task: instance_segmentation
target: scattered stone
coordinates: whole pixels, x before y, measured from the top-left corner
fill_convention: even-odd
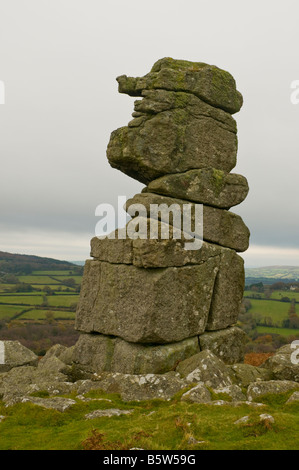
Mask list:
[[[119,393],[123,401],[139,401],[155,399],[169,400],[177,393],[181,390],[186,387],[186,383],[181,379],[179,375],[174,372],[169,372],[165,374],[156,374],[136,375],[116,373],[103,373],[97,376],[97,382],[87,381],[83,381],[78,387],[78,394],[86,393],[91,390],[101,390],[108,393]]]
[[[65,411],[76,404],[76,401],[68,398],[54,397],[50,398],[46,398],[32,397],[24,396],[22,397],[15,397],[13,402],[7,403],[6,406],[7,407],[17,403],[31,403],[35,405],[40,406],[47,409],[52,409],[56,410],[60,412],[64,412]]]
[[[259,381],[267,381],[272,379],[272,375],[270,371],[254,366],[248,364],[244,364],[240,363],[241,364],[235,364],[228,367],[229,370],[233,373],[235,382],[241,387],[247,388],[251,383]]]
[[[270,394],[282,394],[294,390],[294,391],[299,390],[299,384],[295,382],[283,380],[283,381],[272,380],[264,382],[262,381],[250,384],[247,391],[248,401],[252,401],[263,396]]]
[[[272,373],[274,379],[279,380],[287,380],[297,382],[299,382],[299,363],[296,364],[292,362],[292,356],[295,351],[291,346],[291,343],[282,347],[276,351],[274,355],[267,359],[267,361],[260,366],[268,370]]]
[[[223,387],[219,387],[215,389],[213,389],[214,393],[219,394],[224,394],[228,395],[231,399],[233,401],[246,401],[246,397],[243,393],[240,387],[236,385],[228,385],[230,386]]]
[[[274,424],[275,420],[272,415],[268,414],[262,414],[258,417],[260,417],[260,422],[267,423],[269,423]]]
[[[0,423],[4,421],[5,418],[6,420],[6,417],[2,415],[0,415]]]
[[[204,385],[203,383],[199,383],[199,384],[192,388],[182,395],[181,400],[184,401],[192,403],[206,403],[211,401],[211,394],[208,390]]]
[[[249,416],[245,416],[241,418],[234,422],[235,425],[238,425],[247,423],[249,420]]]
[[[21,367],[26,365],[31,366],[36,366],[38,362],[38,357],[30,350],[24,346],[18,341],[5,341],[7,340],[1,342],[4,350],[4,364],[0,364],[0,372],[7,372],[12,369],[17,367]]]
[[[290,404],[299,402],[299,392],[294,392],[291,396],[287,401],[286,404]]]
[[[230,376],[224,363],[211,352],[209,350],[205,350],[180,363],[176,369],[185,379],[187,383],[203,382],[208,387],[216,388],[225,387],[232,385],[232,381]]]
[[[102,410],[95,410],[90,413],[85,415],[85,419],[90,420],[90,419],[94,419],[102,417],[110,417],[133,414],[134,410],[129,410],[111,409],[106,409]]]

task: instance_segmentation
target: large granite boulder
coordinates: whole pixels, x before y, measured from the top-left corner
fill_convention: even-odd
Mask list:
[[[204,101],[217,108],[220,108],[232,114],[239,111],[242,105],[243,101],[242,95],[237,91],[235,81],[231,74],[215,66],[199,62],[192,62],[184,60],[176,60],[168,57],[159,60],[154,64],[150,72],[143,77],[139,78],[127,77],[125,74],[117,78],[119,85],[119,92],[128,94],[131,96],[140,96],[143,90],[161,89],[179,91],[185,91],[199,97]]]
[[[38,362],[38,357],[30,350],[24,346],[18,341],[12,341],[1,341],[1,347],[3,350],[4,362],[2,365],[0,362],[0,372],[6,372],[12,369],[12,368],[19,367],[27,365],[32,366],[36,366]]]
[[[240,204],[246,197],[249,190],[247,181],[244,176],[236,174],[228,174],[221,170],[217,170],[213,168],[198,169],[190,170],[183,173],[171,174],[163,176],[151,182],[143,191],[177,198],[220,208],[228,209],[233,206]]]
[[[117,129],[112,133],[107,149],[107,156],[111,166],[118,169],[145,184],[162,175],[173,173],[179,173],[196,168],[203,168],[211,166],[229,173],[236,164],[237,144],[236,133],[232,131],[232,126],[227,124],[228,117],[223,111],[212,108],[193,96],[193,107],[176,108],[156,113],[151,112],[140,115],[132,120],[128,126]],[[187,95],[185,101],[190,99],[190,95]],[[216,119],[210,117],[209,114],[214,115]]]
[[[177,268],[173,267],[153,270],[144,270],[131,265],[121,265],[89,260],[86,263],[80,298],[76,318],[76,330],[88,333],[95,332],[120,337],[129,342],[148,343],[168,343],[182,340],[186,338],[193,337],[204,332],[208,319],[215,280],[218,269],[216,260],[212,258],[200,265],[188,266]]]
[[[120,372],[127,374],[162,374],[175,369],[179,362],[199,352],[198,338],[196,337],[187,339],[179,342],[162,345],[145,345],[133,343],[129,343],[121,339],[98,334],[82,334],[76,344],[74,350],[74,361],[84,370],[93,373],[100,373],[105,371]]]
[[[223,246],[241,252],[247,250],[249,243],[249,239],[250,233],[240,216],[228,211],[204,205],[203,208],[203,240]],[[137,194],[126,202],[126,208],[127,212],[131,212],[129,207],[140,203],[146,210],[148,218],[151,216],[151,209],[157,209],[158,218],[163,222],[180,228],[184,228],[183,221],[183,206],[186,205],[186,201],[179,199],[162,196],[150,193]],[[164,204],[170,209],[174,203],[179,210],[177,212],[181,214],[181,218],[174,216],[172,212],[163,214],[158,210],[158,206]],[[195,208],[196,204],[189,203],[191,210],[191,227],[195,222]],[[185,227],[183,231],[188,232]],[[167,217],[167,221],[162,219]]]

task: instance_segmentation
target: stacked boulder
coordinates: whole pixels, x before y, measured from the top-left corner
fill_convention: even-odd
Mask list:
[[[118,77],[119,92],[143,98],[135,102],[133,119],[127,126],[112,132],[106,155],[111,165],[146,185],[143,191],[127,202],[126,210],[133,218],[125,228],[117,230],[107,237],[94,237],[91,242],[91,260],[86,261],[80,300],[76,316],[76,328],[82,333],[74,351],[74,362],[93,372],[114,372],[128,374],[161,374],[175,370],[179,363],[207,349],[228,364],[242,362],[244,334],[236,325],[244,287],[244,262],[237,253],[248,249],[249,231],[240,216],[228,211],[247,197],[248,185],[245,177],[230,172],[236,164],[237,146],[237,127],[232,115],[241,109],[243,96],[236,90],[235,81],[229,73],[211,65],[164,58],[155,63],[150,73],[141,78]],[[155,234],[150,237],[152,223],[150,207],[154,204],[183,208],[188,203],[194,215],[199,204],[203,211],[203,241],[200,249],[185,249],[191,232],[185,231],[180,220],[172,214],[166,222],[158,213]],[[137,218],[135,208],[142,206],[146,211]],[[163,235],[170,232],[169,239]]]

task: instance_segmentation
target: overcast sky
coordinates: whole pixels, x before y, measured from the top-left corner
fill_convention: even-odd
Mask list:
[[[278,264],[299,265],[299,219],[298,215],[299,177],[299,105],[290,104],[291,82],[299,79],[299,4],[298,0],[252,0],[248,2],[237,0],[152,0],[148,2],[141,0],[0,0],[0,78],[5,84],[6,104],[0,106],[0,146],[1,170],[0,201],[1,209],[0,232],[0,250],[82,261],[89,256],[89,245],[97,220],[94,213],[97,205],[104,202],[116,204],[118,194],[130,197],[141,190],[143,185],[109,166],[105,154],[111,131],[127,124],[131,117],[134,99],[118,93],[116,77],[122,74],[141,76],[148,72],[155,61],[165,56],[213,64],[232,73],[244,98],[244,106],[236,116],[239,140],[238,163],[233,171],[245,175],[249,182],[250,192],[245,202],[232,210],[241,215],[251,231],[251,247],[244,255],[247,267]]]

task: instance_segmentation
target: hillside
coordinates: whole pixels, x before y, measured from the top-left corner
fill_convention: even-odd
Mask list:
[[[30,255],[17,254],[13,254],[1,251],[0,252],[0,273],[21,273],[28,274],[33,271],[56,270],[69,270],[74,268],[74,264],[69,262],[54,259]]]
[[[263,278],[267,279],[278,280],[295,281],[299,280],[299,266],[279,266],[269,266],[257,268],[245,268],[246,279],[250,278],[251,279],[263,279]]]

